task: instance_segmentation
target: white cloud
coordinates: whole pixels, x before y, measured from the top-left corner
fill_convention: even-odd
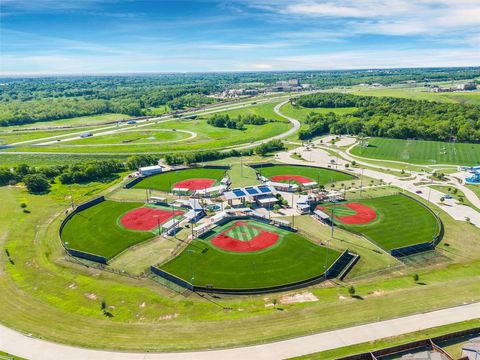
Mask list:
[[[436,50],[402,50],[388,51],[384,50],[366,51],[352,51],[334,52],[322,54],[301,55],[295,56],[286,56],[273,59],[264,59],[265,63],[270,64],[272,70],[323,70],[346,69],[392,68],[411,67],[437,67],[460,66],[478,66],[480,63],[480,53],[472,51],[468,49],[438,49]],[[241,69],[250,69],[254,70],[256,63],[250,65],[246,63],[236,65]]]

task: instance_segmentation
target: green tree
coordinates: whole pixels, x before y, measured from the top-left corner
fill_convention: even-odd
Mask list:
[[[30,193],[41,193],[46,192],[50,188],[50,184],[48,180],[44,175],[40,174],[29,174],[24,177],[23,180],[27,189]]]

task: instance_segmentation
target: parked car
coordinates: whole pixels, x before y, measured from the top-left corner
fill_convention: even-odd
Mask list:
[[[416,193],[418,194],[422,194],[423,193],[422,190],[417,190]]]

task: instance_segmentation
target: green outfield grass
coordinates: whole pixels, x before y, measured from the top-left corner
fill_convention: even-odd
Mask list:
[[[480,163],[480,144],[459,143],[451,144],[445,142],[433,141],[411,140],[380,138],[369,138],[369,147],[363,147],[359,145],[355,146],[351,151],[353,155],[382,160],[392,160],[420,164],[426,164],[430,165],[437,164],[452,164],[475,165]]]
[[[427,208],[415,201],[403,195],[392,195],[375,198],[356,200],[354,202],[360,203],[376,211],[377,215],[376,219],[371,222],[360,225],[351,225],[335,222],[341,227],[354,232],[364,234],[384,249],[389,250],[425,242],[432,241],[437,232],[437,221],[435,217]],[[328,207],[332,208],[333,204]]]
[[[268,178],[277,175],[292,175],[303,176],[311,179],[321,185],[333,182],[354,180],[356,178],[354,176],[341,172],[323,168],[307,167],[291,165],[276,165],[268,167],[260,168],[255,169],[260,172],[264,176]]]
[[[61,233],[62,241],[66,242],[68,248],[103,256],[109,259],[113,257],[129,247],[153,237],[153,233],[146,231],[136,231],[128,230],[120,226],[117,222],[120,217],[127,212],[144,205],[140,203],[105,201],[101,203],[75,214],[65,225]]]
[[[88,137],[89,138],[80,138],[77,140],[70,141],[66,144],[79,145],[115,144],[121,144],[152,143],[150,144],[181,141],[189,138],[193,135],[184,131],[174,131],[171,129],[151,129],[147,127],[143,129],[133,129],[122,131],[108,135]]]
[[[226,170],[220,169],[193,168],[189,169],[175,171],[171,171],[148,177],[136,184],[133,188],[151,189],[168,192],[170,192],[174,184],[178,183],[178,182],[190,179],[203,178],[213,179],[219,182],[223,177]]]
[[[341,255],[338,251],[326,248],[315,244],[297,234],[249,219],[248,224],[279,234],[280,238],[273,246],[256,252],[242,253],[221,250],[210,243],[211,239],[232,226],[232,221],[213,230],[205,239],[195,241],[191,244],[177,257],[161,266],[162,269],[190,282],[193,276],[193,283],[197,286],[212,285],[217,288],[236,289],[251,289],[274,286],[292,283],[311,278],[324,272],[325,260],[329,266]]]

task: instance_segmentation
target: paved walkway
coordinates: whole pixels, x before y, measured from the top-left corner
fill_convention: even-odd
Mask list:
[[[376,340],[458,322],[480,318],[480,302],[456,307],[357,326],[261,345],[221,350],[177,353],[130,353],[93,350],[67,346],[29,337],[0,325],[0,349],[12,354],[33,360],[51,360],[56,359],[87,360],[179,360],[196,359],[200,360],[223,359],[235,360],[252,359],[264,360],[288,358]]]

